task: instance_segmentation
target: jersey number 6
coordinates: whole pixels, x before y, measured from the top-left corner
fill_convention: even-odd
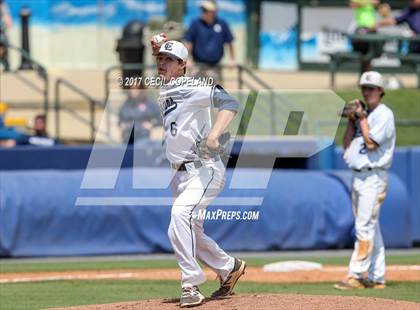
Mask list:
[[[176,136],[177,132],[177,123],[175,122],[171,122],[170,127],[170,131],[172,136]]]

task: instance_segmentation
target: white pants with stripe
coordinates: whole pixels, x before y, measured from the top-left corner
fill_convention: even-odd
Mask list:
[[[355,221],[356,240],[354,249],[349,266],[349,275],[357,278],[361,278],[365,272],[368,272],[368,278],[373,281],[381,283],[385,283],[385,250],[379,223],[380,208],[385,198],[387,190],[387,174],[386,170],[375,169],[370,171],[356,172],[353,173],[352,191],[352,204]]]
[[[175,193],[175,198],[171,213],[171,220],[168,231],[168,235],[174,250],[181,272],[182,281],[181,282],[182,287],[198,285],[206,281],[206,277],[202,269],[199,264],[199,261],[211,268],[216,274],[225,279],[234,266],[234,258],[225,253],[217,244],[217,243],[205,234],[203,228],[203,224],[204,220],[199,218],[200,210],[205,209],[220,192],[224,185],[224,181],[225,167],[221,161],[210,161],[203,162],[203,166],[199,168],[195,168],[193,163],[186,165],[187,171],[178,171],[175,176],[173,183],[173,189]]]

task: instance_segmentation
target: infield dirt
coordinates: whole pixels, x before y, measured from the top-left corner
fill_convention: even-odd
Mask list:
[[[115,279],[157,280],[180,280],[180,273],[179,269],[171,268],[167,269],[134,269],[112,270],[78,271],[46,272],[34,272],[28,273],[24,272],[10,273],[4,273],[0,274],[0,283],[11,283],[41,281],[72,280],[92,280]],[[319,270],[284,272],[265,272],[259,267],[247,267],[245,275],[241,279],[241,281],[280,283],[303,283],[332,282],[340,280],[346,275],[347,267],[343,266],[326,266]],[[420,265],[392,265],[387,267],[387,280],[394,281],[420,281]],[[208,279],[213,279],[217,276],[209,269],[205,269],[206,275]]]
[[[251,295],[235,295],[228,298],[215,300],[206,299],[205,303],[193,309],[202,310],[217,310],[221,309],[238,310],[270,310],[274,309],[283,310],[305,309],[320,310],[330,309],[339,310],[358,310],[362,309],[379,310],[397,309],[402,310],[419,310],[419,304],[412,302],[398,301],[369,297],[358,297],[303,295],[259,294],[253,294]],[[168,310],[179,309],[179,299],[151,299],[135,302],[129,302],[88,306],[65,308],[57,308],[54,310],[83,310],[136,310],[140,309],[145,310]]]

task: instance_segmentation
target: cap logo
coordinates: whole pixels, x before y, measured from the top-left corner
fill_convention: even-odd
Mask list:
[[[366,80],[369,81],[371,80],[371,76],[370,75],[366,75]]]
[[[169,42],[164,45],[164,49],[167,51],[172,51],[172,49],[173,43],[171,42]]]

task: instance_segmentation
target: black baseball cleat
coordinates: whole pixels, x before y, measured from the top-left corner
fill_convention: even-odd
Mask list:
[[[211,298],[216,298],[225,297],[231,295],[236,284],[239,279],[245,272],[246,266],[246,262],[239,259],[235,258],[234,267],[227,277],[225,281],[221,282],[219,289],[212,293]]]

